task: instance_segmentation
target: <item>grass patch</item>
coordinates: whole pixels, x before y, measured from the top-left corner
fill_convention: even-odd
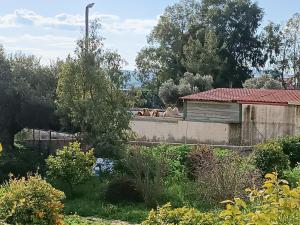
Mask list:
[[[71,214],[76,213],[81,216],[86,217],[92,216],[110,220],[118,220],[127,221],[133,223],[140,223],[145,220],[150,210],[145,207],[144,204],[112,204],[104,202],[90,201],[83,199],[72,199],[74,200],[69,200],[65,202],[65,214]]]
[[[69,196],[64,202],[64,213],[67,215],[71,215],[76,214],[82,217],[98,217],[103,219],[114,220],[118,220],[127,221],[133,223],[139,223],[146,219],[148,214],[151,209],[147,208],[144,203],[126,203],[128,202],[113,204],[105,201],[104,195],[109,178],[104,178],[94,177],[84,184],[76,186],[73,196]],[[68,191],[67,187],[60,183],[56,183],[53,185],[62,190]]]
[[[83,218],[77,215],[73,215],[71,216],[66,216],[64,220],[65,224],[68,225],[109,225],[112,224],[108,221],[105,221],[101,219],[97,219]]]

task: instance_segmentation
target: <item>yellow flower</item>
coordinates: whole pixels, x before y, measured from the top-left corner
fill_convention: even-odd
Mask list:
[[[37,217],[41,219],[44,217],[44,212],[39,211],[38,213],[37,211]]]

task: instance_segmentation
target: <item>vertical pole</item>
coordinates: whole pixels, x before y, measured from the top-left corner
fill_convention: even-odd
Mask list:
[[[89,8],[90,7],[86,6],[85,15],[85,44],[86,50],[88,50],[88,46],[89,30]]]

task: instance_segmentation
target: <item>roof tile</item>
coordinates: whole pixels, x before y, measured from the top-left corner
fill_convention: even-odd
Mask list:
[[[285,90],[263,89],[253,89],[231,88],[218,88],[207,91],[195,94],[186,96],[181,98],[185,100],[200,101],[207,101],[228,102],[250,103],[265,104],[283,104],[296,103],[300,103],[300,90]]]

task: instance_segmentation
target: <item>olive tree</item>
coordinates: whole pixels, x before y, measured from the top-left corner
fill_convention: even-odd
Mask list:
[[[54,104],[57,79],[56,71],[51,67],[41,65],[40,60],[33,56],[26,56],[20,53],[9,57],[5,54],[4,50],[0,46],[0,128],[0,141],[3,145],[4,149],[8,152],[13,148],[15,135],[24,128],[59,129],[59,125],[58,120],[55,114],[55,104]]]

